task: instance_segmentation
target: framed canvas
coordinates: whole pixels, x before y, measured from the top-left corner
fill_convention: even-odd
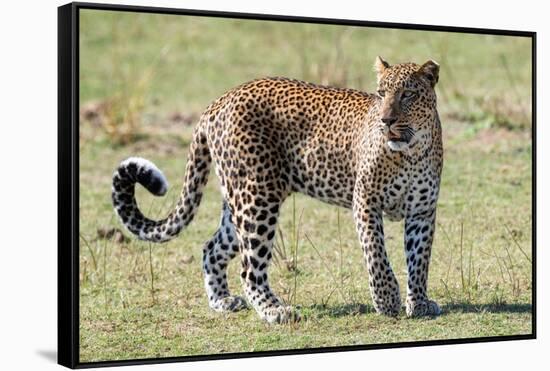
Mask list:
[[[58,358],[61,365],[74,368],[202,360],[527,339],[536,338],[536,243],[535,238],[536,32],[483,29],[83,3],[71,3],[58,8],[58,228]]]

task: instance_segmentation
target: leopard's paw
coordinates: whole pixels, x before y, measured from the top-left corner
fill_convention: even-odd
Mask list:
[[[426,299],[425,300],[407,301],[406,310],[407,317],[437,316],[441,315],[441,310],[439,306],[435,301]]]
[[[401,309],[401,299],[398,292],[393,294],[386,297],[380,298],[374,298],[374,307],[377,313],[383,315],[394,317],[398,316]]]
[[[223,298],[216,300],[210,303],[210,307],[215,311],[220,312],[234,312],[242,310],[247,308],[247,304],[245,299],[241,297],[237,296],[228,296]]]
[[[271,324],[281,324],[294,322],[298,322],[302,319],[298,310],[290,306],[278,306],[278,307],[266,309],[262,317],[266,321]]]

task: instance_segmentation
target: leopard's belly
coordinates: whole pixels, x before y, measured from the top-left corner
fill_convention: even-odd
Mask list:
[[[403,219],[405,217],[406,213],[406,209],[404,200],[402,198],[393,203],[385,206],[383,210],[384,212],[384,216],[388,218],[389,220],[394,221],[399,221]]]

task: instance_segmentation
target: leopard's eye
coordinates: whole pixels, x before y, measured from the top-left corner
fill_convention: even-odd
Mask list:
[[[416,96],[416,92],[409,90],[407,90],[402,93],[402,98],[408,99]]]
[[[378,90],[377,92],[380,97],[384,97],[385,95],[385,91],[383,90]]]

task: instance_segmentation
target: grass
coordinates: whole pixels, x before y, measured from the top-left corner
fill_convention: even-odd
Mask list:
[[[131,140],[122,140],[103,126],[83,120],[80,129],[80,361],[91,361],[413,341],[532,333],[531,278],[531,210],[530,66],[530,45],[527,39],[409,31],[327,27],[296,24],[279,28],[278,24],[138,14],[115,15],[84,10],[81,22],[81,99],[83,103],[127,96],[142,102],[130,115],[136,119]],[[194,116],[226,89],[261,75],[282,75],[374,91],[374,77],[371,66],[377,53],[392,61],[439,59],[442,70],[438,93],[445,134],[445,160],[429,280],[430,295],[443,306],[443,315],[435,319],[390,319],[373,313],[367,278],[350,211],[336,208],[298,194],[288,200],[282,209],[276,259],[269,272],[274,290],[286,301],[300,306],[304,321],[292,325],[270,326],[260,321],[252,309],[229,315],[209,311],[202,280],[200,249],[216,229],[222,202],[216,177],[212,173],[195,221],[175,240],[159,246],[114,234],[109,239],[97,229],[121,228],[110,203],[111,174],[119,161],[133,154],[151,159],[164,171],[172,187],[164,198],[155,198],[139,187],[136,195],[145,214],[160,218],[176,203],[193,126],[174,122],[169,117],[175,111]],[[402,223],[385,223],[387,252],[404,294],[406,285],[406,269],[403,250]],[[241,294],[238,258],[229,265],[229,283],[233,293]],[[121,105],[117,109],[121,115],[132,107]]]
[[[529,126],[531,91],[531,39],[515,37],[353,27],[325,26],[307,24],[233,20],[192,17],[83,10],[81,20],[81,100],[85,102],[135,92],[147,74],[152,74],[147,81],[148,90],[143,98],[148,110],[143,125],[155,122],[172,111],[201,112],[207,104],[227,90],[246,81],[264,76],[287,76],[316,82],[374,91],[373,65],[376,55],[381,55],[391,63],[411,61],[422,63],[431,57],[441,64],[440,111],[445,114],[453,113],[463,119],[476,118],[499,124],[497,114],[503,110],[509,113],[506,124],[523,127]]]

